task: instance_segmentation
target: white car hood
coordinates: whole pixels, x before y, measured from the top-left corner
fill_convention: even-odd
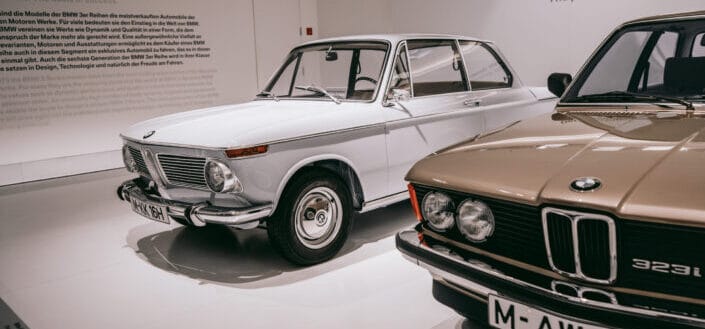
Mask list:
[[[167,144],[213,148],[223,148],[253,145],[324,132],[372,124],[374,120],[368,116],[352,110],[363,104],[347,103],[337,104],[325,101],[299,101],[284,100],[280,101],[259,100],[241,104],[221,106],[178,113],[155,118],[138,123],[128,128],[122,135],[127,138],[148,143]],[[151,137],[144,138],[150,131],[155,131]]]

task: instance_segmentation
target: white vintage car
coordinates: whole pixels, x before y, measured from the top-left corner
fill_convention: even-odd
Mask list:
[[[404,176],[416,161],[437,150],[528,117],[552,111],[556,98],[544,88],[525,88],[492,42],[447,35],[371,35],[327,39],[305,43],[293,49],[263,91],[251,102],[192,111],[156,118],[136,124],[121,135],[124,140],[123,156],[126,168],[140,176],[122,184],[118,190],[119,198],[129,202],[136,213],[153,220],[168,223],[172,220],[184,225],[199,227],[212,224],[220,224],[242,229],[265,227],[273,246],[291,262],[306,265],[331,259],[342,247],[350,230],[354,212],[367,212],[408,198]]]

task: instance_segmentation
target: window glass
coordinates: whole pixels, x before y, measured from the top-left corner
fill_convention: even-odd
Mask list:
[[[705,33],[699,33],[695,38],[695,40],[692,49],[692,57],[701,57],[705,56],[705,45],[703,45],[703,38],[705,35]]]
[[[643,86],[645,81],[647,86],[663,85],[664,81],[664,73],[667,59],[675,56],[678,38],[678,34],[673,32],[666,32],[661,35],[658,41],[648,60],[649,74],[642,76],[640,87]]]
[[[289,96],[291,91],[290,90],[294,69],[295,69],[298,57],[292,57],[286,65],[286,67],[279,77],[278,83],[274,85],[270,91],[276,96],[281,97]]]
[[[393,65],[394,65],[391,75],[389,88],[386,95],[387,99],[392,99],[394,95],[394,90],[398,90],[405,91],[411,96],[411,85],[409,77],[407,54],[405,44],[398,53]]]
[[[368,100],[374,98],[374,93],[378,84],[382,74],[381,70],[384,65],[384,62],[386,53],[383,51],[375,50],[361,49],[359,55],[358,66],[355,75],[354,89],[352,93],[348,95],[348,98],[353,99]]]
[[[387,44],[372,42],[354,42],[342,43],[318,44],[300,48],[290,55],[290,59],[271,82],[266,90],[280,97],[309,98],[317,98],[330,100],[326,93],[338,99],[363,100],[372,100],[381,77],[388,48]]]
[[[705,48],[702,44],[705,34],[703,28],[705,20],[701,19],[648,23],[625,26],[609,38],[604,45],[588,63],[563,96],[563,102],[590,102],[601,103],[624,102],[654,102],[654,98],[648,96],[680,97],[698,101],[705,100],[705,57]]]
[[[468,89],[461,71],[463,66],[458,52],[455,46],[455,42],[451,40],[436,41],[432,40],[416,40],[407,42],[413,86],[413,93],[414,97],[465,91]]]
[[[626,91],[628,86],[637,61],[644,48],[645,44],[652,32],[642,31],[626,32],[615,42],[593,70],[581,88],[578,96],[608,92],[617,90]]]
[[[295,86],[303,87],[310,86],[324,87],[327,92],[338,98],[346,98],[348,77],[352,55],[352,51],[335,51],[337,58],[336,60],[326,60],[327,55],[327,51],[310,51],[302,53],[301,62],[295,78]],[[316,92],[294,88],[291,96],[314,96]]]
[[[465,62],[471,89],[476,90],[510,87],[510,77],[508,73],[491,51],[484,45],[478,42],[466,41],[460,41],[459,43]]]

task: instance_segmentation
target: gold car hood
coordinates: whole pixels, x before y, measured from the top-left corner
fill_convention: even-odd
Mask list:
[[[536,205],[559,205],[608,211],[622,218],[705,226],[705,116],[689,116],[676,112],[647,112],[603,111],[599,112],[569,111],[541,116],[523,121],[480,138],[449,147],[418,162],[408,173],[407,180],[415,183]],[[585,192],[578,192],[570,188],[572,182],[581,177],[597,177],[603,184],[596,190]]]

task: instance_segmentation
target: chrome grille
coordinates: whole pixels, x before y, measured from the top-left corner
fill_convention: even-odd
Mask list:
[[[617,268],[616,259],[616,230],[614,221],[608,216],[571,211],[552,208],[544,208],[542,212],[542,221],[545,239],[545,243],[550,265],[553,270],[566,276],[592,282],[607,284],[615,281]]]
[[[137,172],[142,175],[147,177],[151,177],[140,149],[130,146],[128,146],[128,149],[134,160],[136,164],[137,168]]]
[[[202,189],[208,189],[205,179],[204,169],[205,167],[206,159],[201,157],[194,157],[174,155],[160,154],[159,153],[158,158],[161,169],[165,176],[169,184]]]

